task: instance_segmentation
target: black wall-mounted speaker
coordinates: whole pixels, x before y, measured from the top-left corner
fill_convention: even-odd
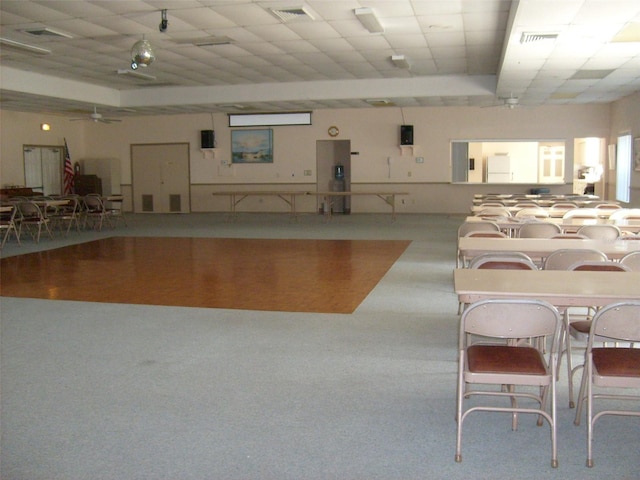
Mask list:
[[[414,145],[414,140],[413,125],[401,125],[400,130],[400,145]]]
[[[213,130],[202,130],[201,133],[201,148],[205,149],[214,148],[214,141],[215,139]]]

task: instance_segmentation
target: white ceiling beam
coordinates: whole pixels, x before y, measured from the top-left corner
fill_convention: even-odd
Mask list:
[[[115,107],[150,107],[192,104],[239,103],[289,101],[296,101],[386,98],[476,96],[495,95],[496,79],[494,75],[451,75],[388,79],[298,82],[198,87],[150,87],[120,91],[115,89],[5,67],[0,68],[0,80],[4,90],[66,99]]]
[[[0,84],[4,90],[78,101],[101,105],[119,106],[120,100],[120,91],[111,88],[93,85],[88,83],[65,79],[3,66],[0,70]]]
[[[123,106],[131,107],[196,104],[268,102],[382,98],[430,97],[465,96],[483,96],[495,94],[496,78],[492,75],[469,76],[465,75],[448,75],[442,76],[417,77],[400,79],[383,79],[274,83],[204,87],[150,87],[142,89],[121,91]]]

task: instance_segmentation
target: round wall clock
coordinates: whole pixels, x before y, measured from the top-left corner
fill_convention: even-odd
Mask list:
[[[328,129],[328,133],[331,137],[335,137],[338,136],[339,132],[339,130],[337,126],[330,126]]]

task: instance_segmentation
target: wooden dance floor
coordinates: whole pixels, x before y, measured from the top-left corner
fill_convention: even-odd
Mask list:
[[[37,253],[1,259],[1,296],[114,303],[318,313],[352,313],[409,245],[410,241],[241,239],[206,238],[115,237]]]

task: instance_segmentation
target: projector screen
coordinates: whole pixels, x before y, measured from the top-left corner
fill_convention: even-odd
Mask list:
[[[300,125],[311,125],[311,112],[291,112],[287,113],[248,114],[228,114],[229,122],[229,127],[242,127],[265,126]]]

